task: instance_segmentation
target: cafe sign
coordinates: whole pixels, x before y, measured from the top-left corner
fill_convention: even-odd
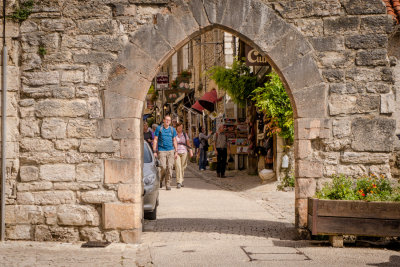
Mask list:
[[[247,45],[245,45],[246,63],[247,66],[268,66],[269,64],[266,57],[262,55],[255,49]]]

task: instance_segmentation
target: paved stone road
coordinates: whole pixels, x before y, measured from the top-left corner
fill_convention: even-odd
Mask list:
[[[158,221],[146,221],[141,245],[113,244],[105,248],[94,248],[86,249],[80,248],[81,242],[76,244],[32,242],[8,242],[0,243],[0,266],[153,266],[230,266],[286,266],[400,266],[400,253],[389,249],[363,248],[348,247],[344,249],[331,248],[322,242],[295,241],[294,220],[294,192],[276,192],[274,184],[260,185],[257,177],[247,175],[243,172],[230,172],[228,179],[218,179],[212,171],[197,172],[192,164],[186,174],[185,187],[179,190],[173,187],[172,191],[161,190]]]

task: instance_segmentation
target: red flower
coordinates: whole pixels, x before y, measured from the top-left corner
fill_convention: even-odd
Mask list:
[[[376,186],[377,185],[373,184],[373,188],[376,188]]]
[[[364,192],[363,194],[362,192],[362,196],[365,196]]]

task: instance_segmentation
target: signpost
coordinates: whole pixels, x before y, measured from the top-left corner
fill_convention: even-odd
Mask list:
[[[263,56],[255,49],[251,47],[246,44],[245,46],[246,64],[248,66],[268,66],[269,64],[267,60],[267,57]]]

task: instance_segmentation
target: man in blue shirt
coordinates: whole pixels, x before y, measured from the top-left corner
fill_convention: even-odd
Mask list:
[[[171,117],[168,115],[163,118],[163,124],[157,127],[154,134],[155,135],[153,143],[154,156],[159,158],[161,167],[161,180],[160,187],[162,187],[162,181],[165,180],[166,190],[171,190],[170,183],[172,176],[174,161],[178,156],[177,151],[177,143],[176,138],[177,134],[175,129],[171,125]]]

